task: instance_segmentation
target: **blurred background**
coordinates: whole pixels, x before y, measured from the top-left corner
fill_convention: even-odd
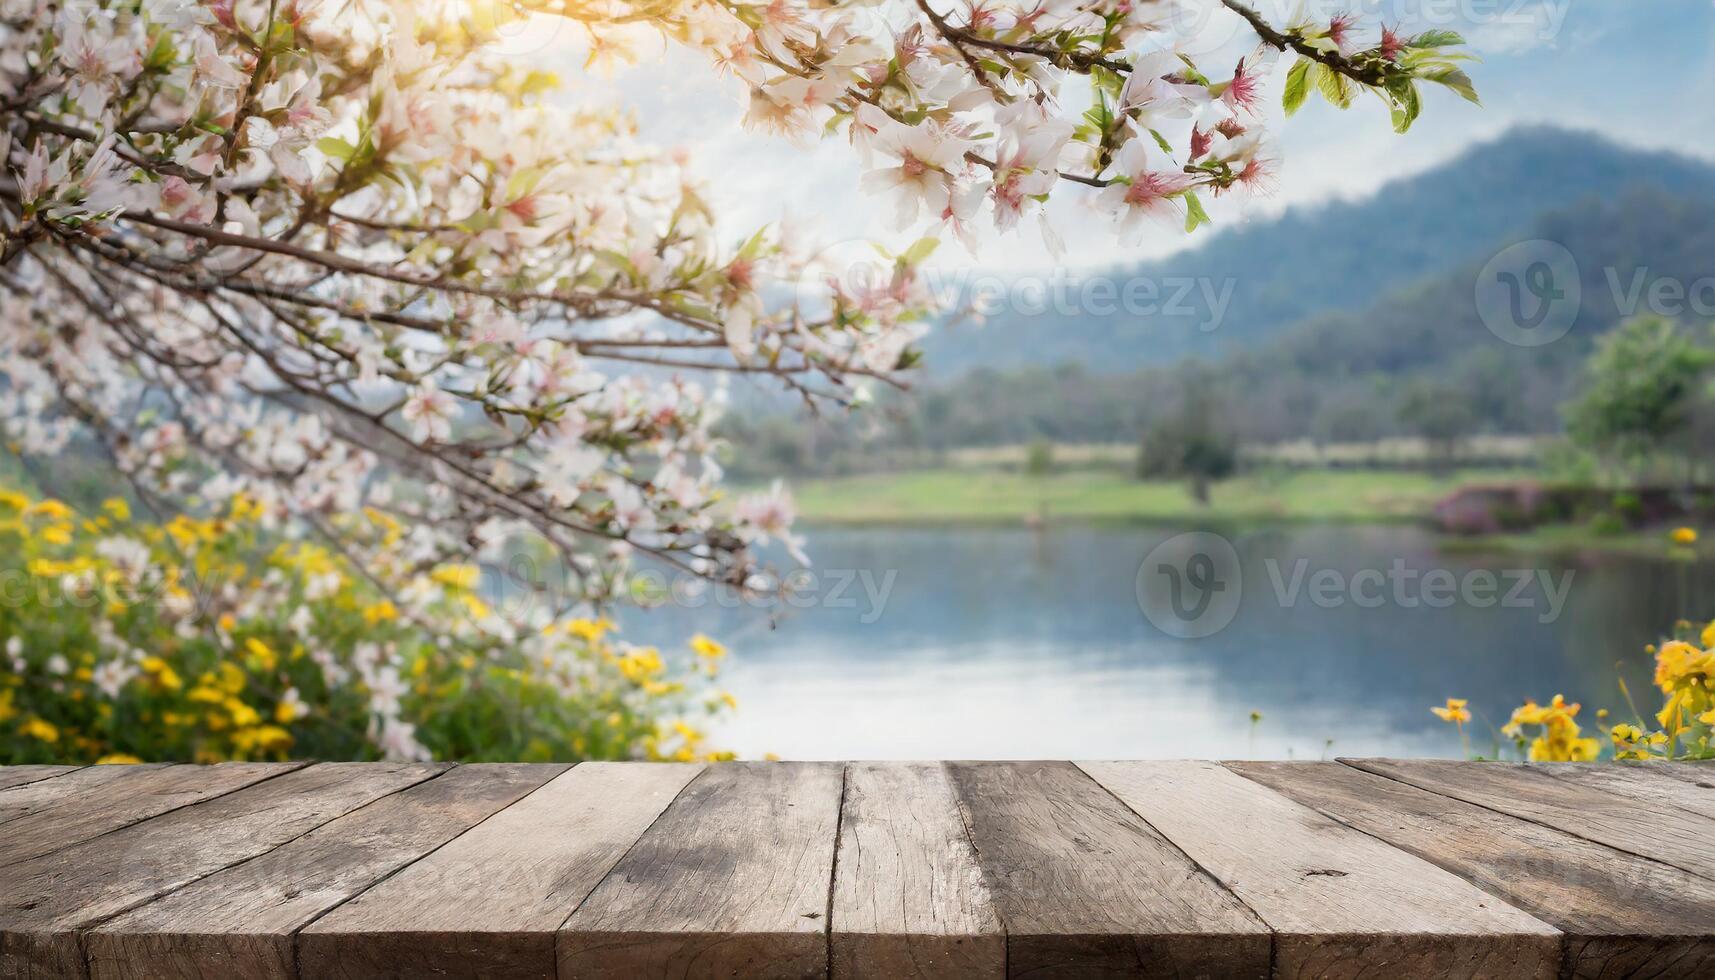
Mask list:
[[[1649,686],[1652,644],[1679,619],[1711,616],[1712,564],[1690,536],[1715,511],[1715,414],[1709,369],[1715,301],[1715,164],[1690,135],[1710,131],[1715,12],[1703,1],[1538,3],[1449,4],[1445,17],[1365,3],[1365,14],[1410,30],[1453,26],[1472,41],[1483,108],[1443,96],[1409,137],[1391,135],[1379,106],[1309,107],[1284,128],[1278,195],[1215,202],[1216,230],[1124,251],[1075,200],[1055,205],[1066,254],[1056,259],[1028,232],[967,252],[944,245],[931,261],[930,284],[949,304],[977,311],[927,338],[921,378],[849,417],[812,419],[761,390],[733,391],[731,478],[743,486],[788,478],[813,561],[793,603],[683,602],[626,621],[643,638],[716,630],[737,649],[726,680],[742,706],[715,734],[740,752],[803,757],[1028,757],[1277,756],[1459,754],[1460,734],[1427,709],[1449,697],[1470,699],[1472,751],[1485,753],[1515,705],[1556,695],[1630,716],[1624,690]],[[621,73],[607,82],[661,107],[655,123],[733,163],[712,184],[759,220],[786,219],[824,240],[890,235],[853,193],[857,167],[843,146],[760,151],[733,123],[741,109],[709,92],[693,96]],[[1232,552],[1212,556],[1204,582],[1227,585],[1203,614],[1232,618],[1206,635],[1186,636],[1154,549],[1190,531],[1213,532]],[[1193,566],[1180,567],[1180,601],[1195,612]]]

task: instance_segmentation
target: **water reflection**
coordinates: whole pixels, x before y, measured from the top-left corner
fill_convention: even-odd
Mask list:
[[[1713,569],[1614,557],[1571,564],[1445,552],[1425,530],[1391,527],[1284,528],[1226,534],[1237,554],[1243,593],[1229,625],[1206,638],[1177,640],[1150,623],[1136,598],[1140,562],[1174,532],[1150,529],[823,530],[811,533],[816,576],[802,581],[800,608],[725,608],[713,601],[628,618],[626,636],[670,645],[699,629],[726,641],[735,650],[725,680],[741,709],[715,731],[717,742],[750,758],[771,751],[787,758],[1319,757],[1326,755],[1455,755],[1458,738],[1426,710],[1449,696],[1469,697],[1480,718],[1498,724],[1522,698],[1560,694],[1622,714],[1618,675],[1640,692],[1649,675],[1642,647],[1682,613],[1715,614],[1708,601],[1681,607],[1680,593],[1712,596]]]

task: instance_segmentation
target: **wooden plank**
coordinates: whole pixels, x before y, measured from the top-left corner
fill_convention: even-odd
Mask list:
[[[1271,931],[1248,908],[1114,797],[1069,762],[959,763],[948,766],[984,875],[1007,930],[1009,976],[1080,977],[1092,975],[1265,977],[1269,972]]]
[[[294,937],[297,931],[320,915],[483,821],[570,768],[562,764],[465,765],[352,811],[264,855],[212,875],[107,922],[86,935],[85,947],[93,977],[120,980],[198,976],[206,977],[287,978],[296,976]]]
[[[1553,927],[1500,901],[1439,867],[1347,827],[1212,762],[1084,762],[1077,765],[1241,899],[1275,932],[1273,976],[1351,978],[1385,974],[1446,977],[1504,976],[1551,978],[1559,971],[1560,934]]]
[[[1653,807],[1594,788],[1559,779],[1530,765],[1492,762],[1477,764],[1447,760],[1365,760],[1338,761],[1393,779],[1548,826],[1715,880],[1715,821],[1668,805]]]
[[[17,765],[0,767],[0,791],[52,778],[76,770],[81,767],[69,765]]]
[[[1547,773],[1555,778],[1620,796],[1654,808],[1670,806],[1715,820],[1715,790],[1675,776],[1669,771],[1683,768],[1677,764],[1657,762],[1626,762],[1613,764],[1567,763],[1530,763],[1530,767]]]
[[[583,763],[302,930],[298,938],[298,966],[303,977],[419,976],[431,973],[494,977],[551,976],[555,970],[555,931],[702,767],[676,764]]]
[[[229,763],[215,766],[184,765],[91,767],[61,778],[77,780],[75,790],[8,820],[0,837],[0,866],[19,863],[111,832],[161,814],[226,794],[303,767],[306,763]]]
[[[111,781],[126,782],[145,778],[142,773],[167,768],[168,764],[149,764],[133,766],[106,765],[82,767],[56,777],[26,783],[0,792],[0,823],[38,812],[74,795],[89,792]]]
[[[185,807],[22,863],[0,867],[0,977],[22,974],[82,975],[85,965],[79,931],[229,866],[264,853],[364,804],[422,781],[448,768],[445,764],[327,763],[299,769],[196,805]],[[203,769],[210,780],[223,778],[225,766]]]
[[[17,784],[0,792],[0,824],[43,810],[75,793],[84,793],[112,779],[123,779],[139,769],[165,769],[165,765],[84,765],[84,767],[71,767],[69,772]]]
[[[1564,972],[1573,977],[1715,976],[1715,885],[1686,871],[1617,850],[1531,822],[1336,763],[1233,762],[1227,767],[1345,824],[1431,861],[1564,932]]]
[[[842,766],[828,763],[728,763],[711,766],[680,795],[578,908],[559,935],[559,974],[562,978],[701,977],[804,977],[825,975],[828,967],[827,919],[839,818]]]
[[[965,828],[946,767],[939,763],[852,763],[846,769],[830,926],[831,964],[835,978],[870,978],[923,977],[964,978],[1005,976],[1005,936]]]

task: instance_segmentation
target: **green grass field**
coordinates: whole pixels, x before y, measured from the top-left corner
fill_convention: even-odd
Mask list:
[[[1418,520],[1428,515],[1435,501],[1467,482],[1504,480],[1520,475],[1491,469],[1434,476],[1420,471],[1294,470],[1251,474],[1215,485],[1209,506],[1198,505],[1185,482],[1141,482],[1113,469],[1074,470],[1036,479],[1014,472],[972,468],[926,470],[795,481],[792,485],[803,521],[828,524],[1020,523],[1045,510],[1050,521],[1127,522],[1385,522]]]

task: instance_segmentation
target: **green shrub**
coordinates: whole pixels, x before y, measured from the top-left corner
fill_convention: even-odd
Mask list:
[[[274,531],[267,508],[251,498],[235,496],[205,517],[180,516],[163,525],[134,521],[124,500],[109,500],[97,514],[79,515],[59,502],[0,491],[0,763],[264,759],[442,759],[538,761],[592,758],[711,758],[694,720],[731,708],[731,698],[708,687],[725,650],[699,635],[679,658],[616,641],[607,619],[502,616],[479,595],[480,573],[474,565],[399,571],[387,585],[318,543],[285,539]],[[384,513],[354,515],[345,531],[398,541],[403,530]]]

